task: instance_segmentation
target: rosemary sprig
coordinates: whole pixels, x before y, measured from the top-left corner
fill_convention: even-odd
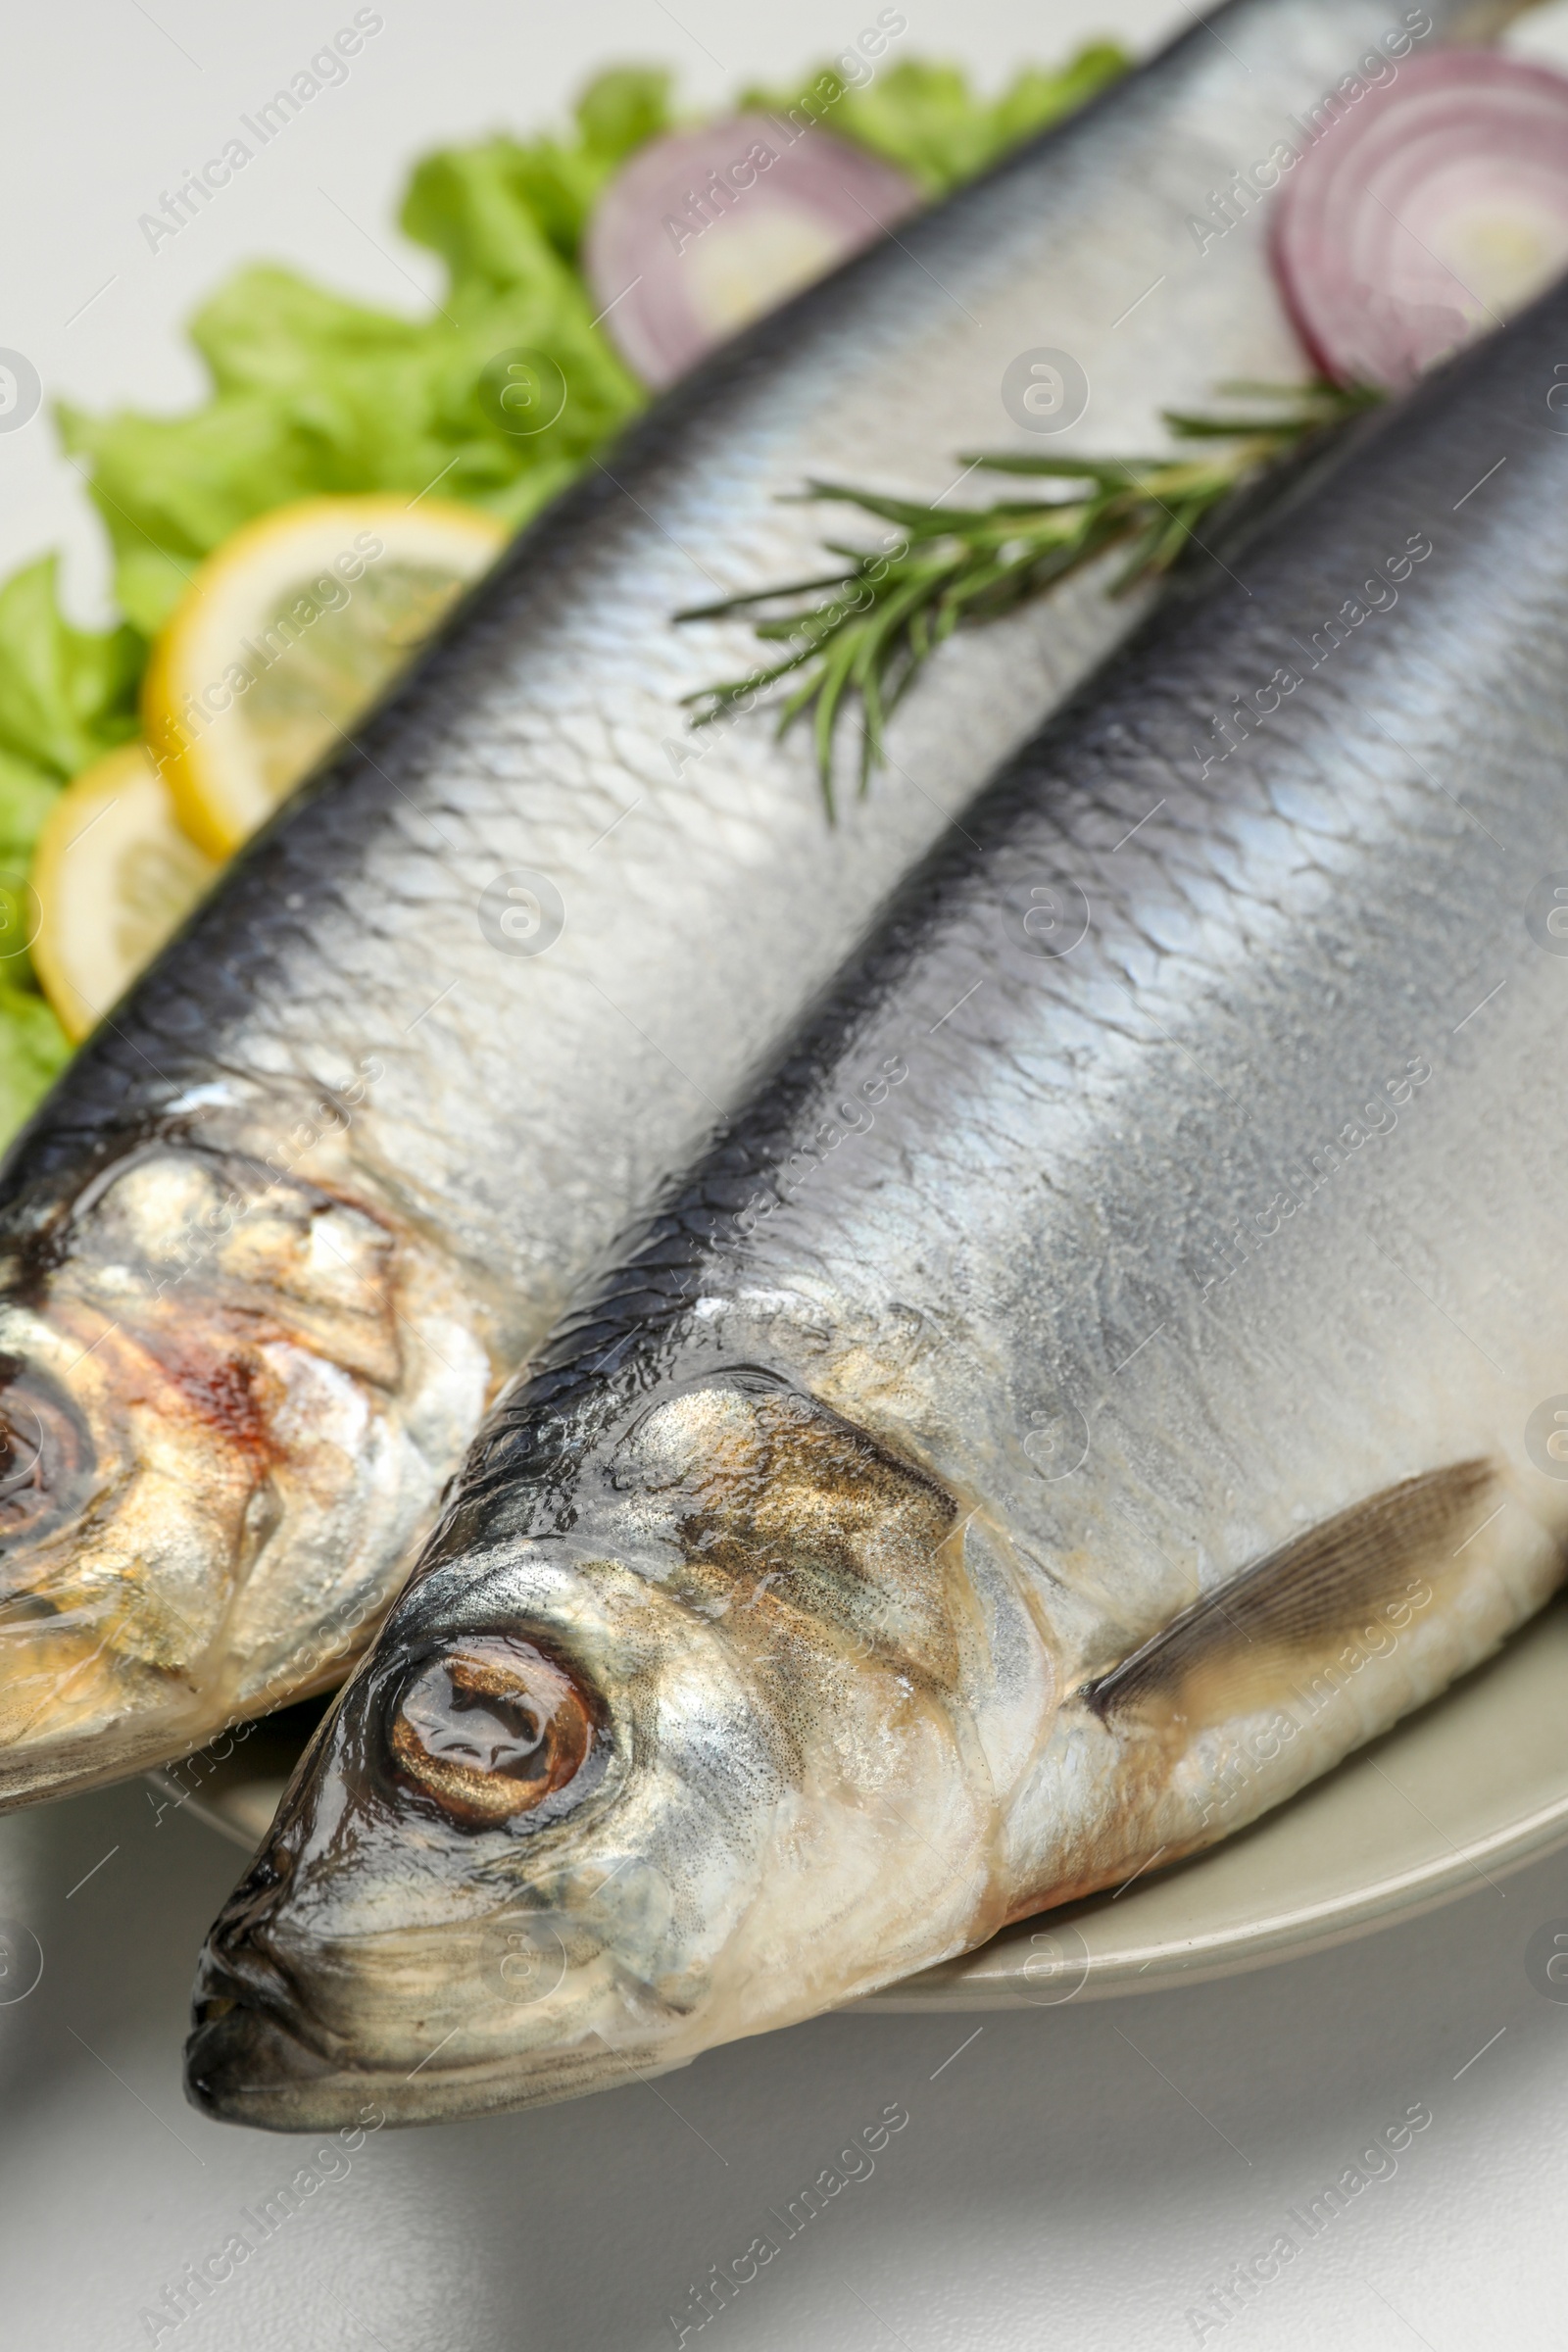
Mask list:
[[[925,505],[815,480],[799,497],[842,503],[895,526],[881,549],[825,543],[840,566],[820,577],[734,596],[676,614],[685,623],[755,611],[758,639],[787,649],[778,662],[686,697],[700,727],[791,678],[796,681],[780,702],[779,734],[809,713],[817,767],[830,820],[834,813],[833,756],[837,728],[852,703],[860,709],[859,790],[882,760],[885,723],[936,648],[959,626],[1005,614],[1116,547],[1128,551],[1107,591],[1115,596],[1168,570],[1218,504],[1311,438],[1345,422],[1383,397],[1375,389],[1317,380],[1299,386],[1240,382],[1220,386],[1221,395],[1262,405],[1231,416],[1165,411],[1164,422],[1179,442],[1230,444],[1201,454],[1119,461],[1010,452],[959,460],[968,469],[1050,479],[1064,487],[1054,498],[1016,498],[974,510]]]

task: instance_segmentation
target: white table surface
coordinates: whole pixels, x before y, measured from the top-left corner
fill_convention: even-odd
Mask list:
[[[531,2116],[374,2135],[199,2312],[155,2339],[184,2352],[521,2352],[673,2346],[694,2286],[767,2232],[781,2250],[690,2344],[730,2352],[998,2346],[1090,2352],[1183,2346],[1556,2350],[1564,2343],[1562,2175],[1568,2164],[1568,2005],[1542,1996],[1525,1972],[1531,1935],[1568,1912],[1567,1856],[1368,1940],[1225,1984],[991,2018],[840,2016],[710,2055],[686,2073]],[[0,343],[28,353],[52,396],[176,408],[200,387],[177,322],[239,260],[267,254],[396,307],[434,287],[433,265],[387,230],[406,162],[435,141],[543,124],[592,65],[632,57],[674,63],[693,96],[802,68],[858,28],[841,0],[742,7],[727,1],[385,0],[386,26],[352,72],[174,243],[147,253],[135,218],[353,12],[307,0],[242,11],[174,0],[85,0],[7,18],[0,172],[7,228]],[[194,1954],[241,1857],[187,1814],[156,1814],[134,1785],[0,1821],[0,1917],[24,1921],[45,1955],[37,1988],[0,2010],[0,2342],[11,2352],[127,2352],[154,2339],[141,2314],[287,2180],[317,2145],[209,2125],[182,2104],[178,2063]],[[908,53],[957,55],[988,77],[1104,29],[1145,44],[1185,19],[1181,0],[906,0]],[[94,617],[105,578],[96,529],[43,420],[0,439],[0,572],[51,544],[67,547],[73,605]],[[788,2239],[772,2220],[892,2102],[910,2118],[859,2180]],[[1432,2121],[1314,2235],[1296,2218],[1412,2107]],[[1285,2231],[1299,2249],[1270,2282],[1219,2304],[1214,2290]],[[1568,60],[1564,7],[1529,40]]]

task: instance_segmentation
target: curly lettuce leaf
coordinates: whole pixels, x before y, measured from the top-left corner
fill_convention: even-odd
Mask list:
[[[183,594],[195,566],[244,522],[286,502],[327,493],[431,491],[481,506],[516,528],[647,399],[594,320],[594,303],[573,262],[583,225],[601,187],[630,150],[668,122],[667,75],[621,69],[598,77],[578,101],[575,140],[522,143],[504,137],[432,155],[415,170],[402,214],[405,232],[442,257],[448,284],[430,314],[415,319],[338,296],[278,266],[246,268],[196,314],[190,332],[212,377],[212,397],[193,413],[173,417],[127,411],[99,418],[66,407],[59,418],[66,449],[82,460],[114,552],[116,592],[122,611],[143,634],[154,635]],[[485,388],[486,364],[519,346],[555,364],[568,388],[562,415],[536,435],[518,436]]]
[[[996,99],[981,97],[960,68],[906,59],[889,67],[863,85],[854,85],[833,63],[824,66],[793,90],[754,88],[745,93],[741,104],[782,114],[798,108],[837,134],[866,147],[906,172],[931,195],[943,194],[972,177],[1017,143],[1075,110],[1130,68],[1131,58],[1113,43],[1088,44],[1059,72],[1026,69]]]
[[[51,555],[26,565],[0,588],[0,751],[59,783],[136,731],[135,696],[146,649],[133,630],[123,627],[101,633],[77,629],[65,619],[58,600],[57,560]]]
[[[436,493],[477,504],[516,527],[561,487],[595,447],[642,405],[645,395],[592,324],[587,295],[565,264],[538,237],[511,283],[456,282],[429,320],[412,321],[331,296],[279,268],[249,268],[202,309],[191,330],[214,376],[215,396],[204,408],[179,418],[124,413],[98,420],[67,410],[60,418],[67,446],[91,466],[92,489],[115,552],[118,601],[139,630],[154,635],[183,594],[196,565],[244,522],[282,504],[315,495],[360,492]],[[520,347],[546,355],[564,374],[568,394],[559,418],[531,438],[509,433],[505,415],[485,397],[483,370],[498,354]],[[451,172],[453,209],[471,198],[478,172]]]
[[[541,236],[564,262],[575,264],[589,217],[605,184],[639,146],[672,126],[667,72],[628,67],[604,73],[586,87],[575,108],[576,138],[565,142],[545,136],[525,143],[501,135],[475,148],[442,151],[416,168],[401,217],[406,233],[443,254],[456,286],[483,280],[502,285],[515,279],[519,261]]]

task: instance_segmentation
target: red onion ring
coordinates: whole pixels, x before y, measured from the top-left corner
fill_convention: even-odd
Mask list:
[[[1568,267],[1568,79],[1545,68],[1482,50],[1450,49],[1401,65],[1394,81],[1367,89],[1294,165],[1275,222],[1274,263],[1287,303],[1313,358],[1331,377],[1402,389],[1427,368],[1515,312]]]
[[[584,243],[584,269],[608,331],[632,369],[655,389],[667,386],[734,332],[870,242],[920,203],[920,191],[905,173],[819,128],[759,114],[748,114],[661,137],[638,152],[602,193]]]

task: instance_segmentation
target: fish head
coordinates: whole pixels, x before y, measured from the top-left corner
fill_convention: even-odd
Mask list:
[[[0,1266],[0,1802],[15,1801],[170,1758],[271,1700],[337,1679],[370,1635],[406,1545],[482,1405],[485,1372],[470,1360],[449,1379],[405,1335],[419,1319],[401,1240],[371,1213],[311,1182],[174,1139],[126,1151],[62,1200],[24,1193],[10,1214]]]
[[[977,1584],[956,1499],[926,1472],[774,1375],[743,1367],[673,1388],[572,1455],[570,1476],[511,1534],[462,1504],[301,1767],[260,1858],[213,1932],[199,1984],[186,2077],[195,2103],[223,2118],[293,2131],[354,2120],[365,2101],[400,2122],[539,2103],[659,2072],[716,2042],[802,2017],[979,1939],[1002,1916],[994,1870],[998,1799],[1038,1730],[1050,1677],[1040,1648]]]

